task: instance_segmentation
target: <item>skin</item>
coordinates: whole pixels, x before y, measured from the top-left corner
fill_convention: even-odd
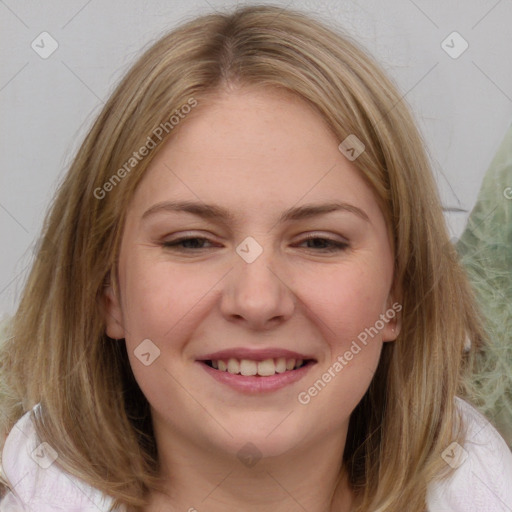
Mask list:
[[[323,512],[327,510],[348,511],[354,499],[342,471],[342,482],[337,485],[350,415],[367,390],[379,360],[382,344],[396,339],[399,329],[396,319],[389,322],[306,406],[298,402],[298,394],[313,385],[364,329],[373,325],[392,306],[393,254],[384,219],[373,194],[353,164],[338,149],[339,142],[312,107],[288,93],[250,88],[225,91],[197,107],[155,157],[129,205],[120,251],[118,272],[119,296],[109,287],[106,294],[107,334],[114,339],[125,338],[134,374],[151,407],[162,472],[168,484],[166,494],[153,493],[147,511],[294,511]],[[235,347],[265,348],[278,347],[314,355],[317,362],[303,379],[271,394],[245,395],[213,379],[196,360],[209,352]],[[152,205],[173,199],[220,205],[234,215],[225,223],[183,212],[161,211],[141,218]],[[362,210],[367,220],[351,211],[339,211],[278,224],[278,216],[289,207],[340,201]],[[234,249],[249,235],[261,245],[263,253],[251,264],[243,260]],[[160,356],[147,367],[133,353],[143,339],[149,339],[160,349]],[[236,453],[250,441],[262,457],[252,468],[241,463]],[[341,250],[327,252],[328,242],[304,240],[307,234],[347,243]],[[173,248],[161,245],[184,236],[207,238]]]

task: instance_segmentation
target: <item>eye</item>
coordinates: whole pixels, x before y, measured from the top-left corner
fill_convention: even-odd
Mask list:
[[[307,244],[307,249],[312,249],[316,252],[336,252],[343,251],[349,248],[349,242],[337,240],[327,237],[313,234],[307,236],[303,241],[298,244],[299,246],[305,243]],[[164,248],[187,252],[188,251],[196,251],[209,248],[218,247],[220,244],[215,244],[205,237],[190,237],[182,237],[175,240],[166,241],[161,244]]]
[[[178,239],[170,241],[163,242],[162,245],[163,247],[172,249],[188,251],[189,250],[205,249],[204,244],[206,242],[210,243],[209,239],[202,237],[183,237]]]
[[[307,236],[301,243],[308,243],[308,249],[314,249],[325,252],[336,252],[343,251],[349,248],[349,243],[345,241],[335,240],[331,238],[325,237],[318,235],[313,234]]]

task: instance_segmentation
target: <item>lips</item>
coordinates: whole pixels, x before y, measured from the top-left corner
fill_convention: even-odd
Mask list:
[[[259,377],[270,377],[276,375],[290,372],[301,368],[306,365],[314,364],[317,361],[309,355],[283,349],[263,349],[257,350],[251,349],[239,348],[220,351],[206,355],[197,360],[207,365],[210,368],[221,372],[246,377],[256,376]]]
[[[280,358],[302,360],[317,360],[311,355],[283,349],[277,349],[275,348],[261,349],[235,348],[233,349],[227,349],[207,354],[197,359],[201,361],[224,360],[228,360],[231,358],[239,360],[245,359],[255,361],[262,361],[268,359],[276,359]]]
[[[216,381],[234,390],[239,393],[250,395],[255,395],[271,393],[292,385],[305,377],[316,363],[314,359],[303,360],[302,365],[291,370],[286,370],[282,373],[277,373],[271,374],[268,368],[265,375],[256,374],[244,375],[227,371],[222,371],[213,367],[211,360],[197,360],[196,363],[211,377]],[[268,364],[268,360],[261,361],[252,361],[253,365]],[[233,360],[229,358],[228,362],[230,361],[233,365]]]

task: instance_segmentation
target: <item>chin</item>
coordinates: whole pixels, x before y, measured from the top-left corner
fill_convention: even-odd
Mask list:
[[[293,452],[300,450],[304,442],[304,435],[303,430],[297,425],[286,424],[286,414],[281,414],[278,418],[274,417],[272,421],[264,421],[244,422],[244,424],[233,427],[226,426],[227,430],[231,433],[233,437],[228,436],[218,444],[219,449],[236,457],[243,463],[245,458],[252,459],[263,459],[293,454]],[[290,419],[295,414],[291,413]]]

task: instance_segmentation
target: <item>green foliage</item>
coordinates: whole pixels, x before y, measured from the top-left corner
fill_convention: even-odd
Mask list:
[[[470,384],[474,397],[474,402],[483,414],[493,421],[512,448],[512,126],[499,148],[484,178],[475,207],[471,213],[465,230],[457,244],[457,250],[474,288],[478,302],[486,319],[486,326],[490,342],[478,359],[477,371]]]

